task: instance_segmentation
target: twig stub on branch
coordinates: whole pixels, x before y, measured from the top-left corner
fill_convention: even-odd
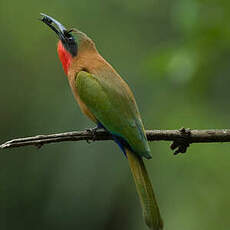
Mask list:
[[[180,153],[186,153],[187,149],[190,145],[189,139],[190,139],[191,134],[191,130],[189,129],[190,128],[186,129],[183,127],[178,131],[180,132],[182,137],[181,137],[180,141],[179,139],[174,141],[173,142],[170,146],[170,148],[173,150],[177,150],[174,153],[174,155],[176,155]]]

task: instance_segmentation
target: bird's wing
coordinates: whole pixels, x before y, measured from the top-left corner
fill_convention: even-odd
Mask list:
[[[108,81],[108,78],[103,76],[97,77],[99,76],[82,71],[77,74],[76,79],[76,87],[80,98],[85,104],[90,111],[103,126],[110,132],[114,135],[118,136],[122,138],[128,143],[132,150],[140,156],[144,156],[147,158],[151,158],[149,146],[146,137],[144,129],[137,106],[134,98],[131,91],[127,85],[120,77],[116,78],[110,78]]]

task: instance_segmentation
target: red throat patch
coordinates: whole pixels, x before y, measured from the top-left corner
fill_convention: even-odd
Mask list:
[[[59,39],[57,50],[60,61],[61,60],[65,74],[67,75],[68,74],[68,70],[72,61],[72,57],[70,53],[65,49],[61,41]]]

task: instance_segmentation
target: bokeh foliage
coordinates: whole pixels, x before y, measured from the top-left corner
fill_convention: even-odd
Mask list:
[[[16,1],[1,0],[0,5],[1,50],[0,105],[0,132],[1,142],[16,137],[83,129],[94,125],[80,113],[73,98],[56,53],[56,37],[49,29],[37,20],[40,12],[51,15],[65,24],[81,29],[94,39],[100,52],[122,75],[134,91],[147,129],[177,129],[182,126],[200,129],[229,127],[230,43],[230,2],[226,0],[181,0],[169,1],[108,0],[30,1],[26,0]],[[0,230],[27,229],[145,229],[136,193],[127,162],[113,142],[99,142],[88,145],[84,142],[66,143],[45,146],[39,150],[31,147],[0,151]],[[151,143],[153,159],[146,162],[155,188],[166,229],[227,230],[230,225],[229,215],[230,203],[230,182],[229,178],[230,144],[198,144],[190,146],[187,155],[173,156],[169,149],[169,143]]]

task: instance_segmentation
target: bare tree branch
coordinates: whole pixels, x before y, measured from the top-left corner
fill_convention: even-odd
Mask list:
[[[175,150],[174,154],[182,153],[186,152],[187,148],[192,143],[199,143],[222,142],[230,142],[230,129],[212,130],[191,130],[182,128],[179,130],[146,130],[148,141],[174,141],[171,145],[171,149]],[[0,149],[19,147],[30,145],[33,145],[39,148],[44,144],[60,142],[69,141],[77,141],[86,140],[87,142],[92,141],[97,141],[112,140],[112,136],[107,132],[103,130],[96,130],[96,131],[88,129],[88,130],[70,132],[55,134],[44,135],[32,136],[34,137],[19,138],[8,141],[0,145]]]

